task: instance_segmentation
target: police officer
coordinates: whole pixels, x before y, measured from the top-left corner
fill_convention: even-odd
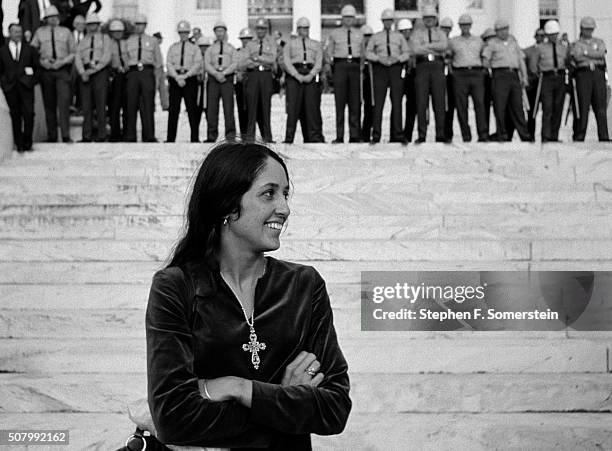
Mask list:
[[[363,106],[363,117],[361,129],[361,140],[364,142],[370,142],[372,130],[373,106],[374,98],[373,94],[372,75],[372,65],[365,57],[367,45],[373,33],[372,29],[369,25],[365,24],[360,29],[363,38],[360,52],[362,56],[361,61],[361,67],[360,71],[361,75],[361,98]]]
[[[248,118],[246,139],[253,140],[255,136],[255,126],[257,121],[264,142],[273,143],[270,118],[271,112],[271,98],[273,91],[273,74],[276,70],[277,48],[275,40],[267,35],[268,23],[263,17],[256,20],[256,38],[247,43],[246,50],[249,56],[243,64],[247,71],[246,93],[247,97]]]
[[[452,141],[453,135],[453,129],[454,115],[456,107],[455,105],[454,82],[453,83],[454,76],[452,69],[452,64],[450,55],[448,49],[445,56],[446,93],[445,102],[445,121],[444,130],[445,140],[448,142]],[[450,44],[449,36],[454,24],[452,20],[448,17],[445,17],[440,20],[440,29],[445,33]]]
[[[125,27],[122,21],[118,19],[114,19],[109,24],[109,32],[112,40],[110,45],[111,53],[111,67],[109,105],[110,135],[109,141],[116,142],[124,140],[124,134],[127,129],[127,100],[126,79],[125,75],[128,67],[126,62],[127,52],[126,41],[123,39]]]
[[[239,34],[239,38],[243,46],[237,50],[237,60],[238,62],[236,72],[235,83],[234,87],[237,107],[240,131],[241,136],[245,135],[247,129],[248,115],[247,105],[245,92],[246,72],[243,68],[245,62],[248,57],[248,53],[246,50],[246,46],[249,41],[253,39],[252,31],[248,27],[242,29]]]
[[[411,51],[409,59],[405,63],[403,69],[403,94],[406,98],[404,130],[404,137],[407,142],[411,142],[417,113],[416,102],[415,79],[415,56]],[[413,28],[411,19],[400,19],[397,25],[397,30],[403,35],[407,42],[410,50],[411,48],[411,41],[410,39]]]
[[[362,36],[359,29],[354,27],[356,11],[352,5],[346,5],[341,9],[342,23],[341,27],[334,29],[330,34],[327,47],[328,56],[332,59],[332,64],[335,106],[336,110],[336,138],[331,142],[335,144],[344,142],[344,111],[348,103],[349,142],[360,142],[360,65]]]
[[[485,91],[485,73],[482,65],[481,54],[484,44],[481,38],[470,33],[473,21],[470,15],[464,13],[458,21],[462,34],[449,40],[449,53],[451,58],[453,89],[458,120],[460,125],[463,141],[468,143],[473,139],[468,121],[468,96],[471,96],[474,107],[478,137],[479,142],[488,142],[488,126],[486,122],[484,97]]]
[[[227,40],[227,26],[223,21],[219,21],[212,27],[217,39],[206,52],[204,60],[205,69],[208,75],[207,89],[208,127],[206,142],[215,142],[218,136],[219,99],[223,102],[225,130],[225,137],[229,140],[235,139],[236,133],[234,114],[234,76],[238,61],[238,56],[236,50]]]
[[[373,65],[373,79],[375,100],[374,104],[373,127],[372,137],[370,143],[374,144],[380,142],[381,136],[382,116],[387,90],[389,86],[392,107],[391,112],[391,123],[390,142],[399,142],[407,144],[403,131],[402,114],[403,81],[401,77],[403,64],[409,59],[410,53],[407,42],[401,33],[391,30],[394,20],[394,11],[390,9],[385,9],[380,16],[383,23],[383,30],[374,34],[368,43],[366,51],[366,57]]]
[[[548,41],[538,44],[536,60],[537,73],[542,75],[541,93],[542,109],[542,125],[541,132],[542,142],[557,142],[562,118],[563,108],[566,95],[566,84],[567,66],[569,58],[569,48],[558,39],[560,29],[557,20],[548,20],[544,28]]]
[[[427,5],[423,10],[423,21],[426,28],[414,30],[411,38],[413,50],[416,56],[416,66],[415,83],[418,117],[418,136],[417,143],[425,142],[427,130],[427,110],[429,102],[429,97],[431,94],[435,119],[436,142],[445,142],[445,102],[446,90],[445,65],[445,57],[448,45],[447,35],[436,26],[437,14],[435,7]]]
[[[106,142],[106,104],[109,82],[109,64],[111,60],[111,38],[106,34],[102,34],[100,30],[100,20],[96,13],[89,13],[86,18],[87,28],[87,35],[78,43],[75,59],[75,66],[80,79],[79,84],[83,113],[82,142],[92,142],[93,112],[95,108],[97,123],[97,133],[96,142]]]
[[[583,17],[580,23],[580,38],[572,46],[570,54],[576,67],[575,74],[578,103],[580,117],[573,137],[574,141],[584,141],[587,129],[589,108],[592,104],[597,124],[599,142],[610,141],[607,123],[606,109],[607,105],[606,68],[605,56],[607,51],[605,44],[601,39],[593,37],[593,31],[597,25],[592,17]]]
[[[37,29],[30,44],[39,50],[40,57],[41,73],[40,77],[46,121],[48,142],[57,142],[57,113],[59,109],[59,123],[63,142],[68,143],[74,142],[70,139],[69,120],[70,105],[72,96],[71,91],[71,70],[76,51],[76,45],[73,37],[69,29],[59,25],[59,14],[56,6],[50,6],[45,10],[44,17],[47,23]]]
[[[485,70],[484,83],[484,88],[485,122],[487,127],[488,139],[497,141],[497,133],[493,134],[489,134],[490,126],[490,118],[491,108],[493,100],[492,91],[492,74],[487,70]],[[483,50],[490,40],[496,36],[496,34],[493,28],[488,28],[482,33],[481,38],[483,41]]]
[[[493,102],[497,125],[497,140],[502,141],[510,140],[506,124],[506,114],[510,114],[515,127],[522,141],[533,141],[533,136],[529,133],[523,108],[522,93],[522,87],[526,86],[528,82],[527,73],[523,53],[514,37],[509,35],[509,23],[504,19],[500,19],[495,22],[496,37],[487,43],[483,51],[483,64],[492,70],[492,84]],[[506,107],[510,108],[508,113]]]
[[[134,19],[135,31],[127,40],[127,60],[128,68],[126,85],[127,89],[128,115],[126,141],[136,142],[136,131],[137,113],[140,109],[140,115],[142,130],[142,142],[158,142],[155,137],[154,104],[156,86],[155,79],[155,68],[162,67],[162,58],[160,49],[156,39],[144,32],[148,21],[144,15],[140,14]]]
[[[177,25],[177,29],[180,39],[169,47],[166,60],[169,88],[169,110],[166,142],[175,142],[181,102],[181,98],[184,100],[190,126],[190,142],[199,142],[199,127],[197,107],[197,99],[198,83],[197,76],[202,66],[202,56],[199,48],[188,40],[191,29],[189,22],[182,20]]]
[[[530,111],[527,122],[529,131],[532,136],[535,136],[536,120],[534,116],[535,108],[535,104],[539,79],[537,67],[537,60],[538,56],[537,47],[539,44],[543,43],[546,37],[544,30],[545,29],[539,28],[534,33],[535,44],[524,49],[525,59],[527,70],[529,84],[526,91],[530,107]]]
[[[286,80],[287,112],[286,133],[284,143],[293,143],[298,119],[303,111],[306,131],[302,130],[306,142],[322,142],[321,124],[319,120],[320,114],[320,85],[318,81],[318,76],[322,67],[322,50],[320,42],[309,38],[309,32],[310,22],[306,17],[300,17],[296,24],[298,38],[289,40],[284,47],[283,52],[284,69],[287,75]]]
[[[213,42],[212,38],[200,35],[196,43],[199,47],[202,58],[200,67],[197,76],[198,83],[197,98],[197,117],[198,131],[201,122],[202,112],[208,117],[207,100],[207,90],[208,74],[204,66],[204,60],[206,52]]]

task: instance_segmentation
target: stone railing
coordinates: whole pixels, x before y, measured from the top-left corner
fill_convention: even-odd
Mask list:
[[[8,106],[3,92],[0,89],[0,162],[9,157],[13,148],[13,138],[10,114]]]

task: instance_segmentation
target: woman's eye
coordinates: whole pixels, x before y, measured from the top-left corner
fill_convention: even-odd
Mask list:
[[[274,193],[272,190],[270,190],[263,193],[264,196],[272,197]]]

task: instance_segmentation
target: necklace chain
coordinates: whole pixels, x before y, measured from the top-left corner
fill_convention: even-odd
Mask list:
[[[220,271],[221,276],[228,286],[238,301],[240,305],[242,311],[244,315],[246,321],[248,325],[252,328],[254,327],[254,305],[253,308],[253,312],[252,312],[250,320],[248,316],[247,315],[242,302],[236,292],[231,285],[223,275]],[[265,261],[264,270],[260,277],[264,276],[267,270],[267,260]]]

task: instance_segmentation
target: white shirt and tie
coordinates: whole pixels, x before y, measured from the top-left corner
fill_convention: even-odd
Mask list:
[[[79,31],[75,29],[73,32],[74,39],[77,45],[85,36],[85,33],[81,31]]]
[[[21,42],[16,42],[12,40],[10,40],[8,46],[14,61],[18,62],[21,52],[21,46],[22,46]]]

